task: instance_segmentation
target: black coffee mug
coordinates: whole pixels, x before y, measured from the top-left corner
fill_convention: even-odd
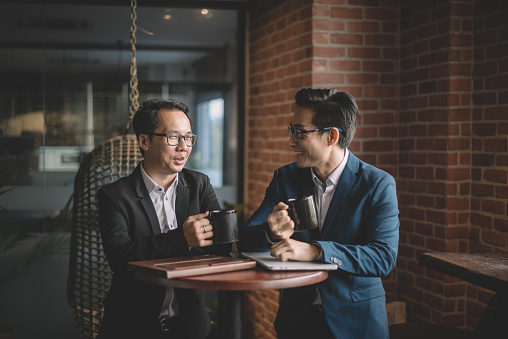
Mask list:
[[[236,210],[232,209],[233,210],[215,210],[209,212],[209,220],[213,227],[213,235],[212,239],[214,243],[229,243],[238,241],[238,223],[237,214]]]
[[[293,221],[295,225],[294,230],[296,232],[308,230],[313,229],[319,226],[318,221],[317,213],[313,194],[308,196],[299,197],[290,199],[285,203],[289,206],[288,214]]]

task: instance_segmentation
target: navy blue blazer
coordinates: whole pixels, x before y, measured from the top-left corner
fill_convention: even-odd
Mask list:
[[[350,152],[348,161],[338,183],[323,224],[321,232],[317,229],[293,234],[292,238],[300,241],[318,243],[324,252],[321,261],[336,264],[339,270],[329,272],[329,277],[318,285],[325,316],[332,333],[338,338],[389,338],[385,302],[385,293],[381,278],[389,274],[396,264],[399,234],[398,206],[394,179],[388,174],[360,160]],[[315,194],[315,189],[310,168],[298,168],[296,163],[291,163],[276,170],[261,205],[241,230],[239,248],[244,251],[267,251],[271,245],[266,238],[267,218],[277,203],[298,196]],[[315,296],[316,285],[284,290],[274,326],[280,339],[291,337],[299,327],[294,325],[304,323]]]
[[[178,228],[162,234],[157,216],[150,197],[142,178],[140,163],[131,175],[104,186],[98,192],[99,224],[104,250],[110,266],[113,271],[113,279],[111,287],[104,301],[105,310],[99,334],[99,338],[155,338],[160,336],[159,316],[165,296],[165,287],[153,285],[139,281],[126,269],[128,262],[185,256],[196,254],[213,253],[229,255],[231,245],[214,245],[204,248],[198,248],[190,250],[183,234],[182,227],[187,217],[212,210],[221,209],[207,175],[184,168],[180,174],[176,192],[175,212],[177,216]],[[201,291],[186,289],[174,289],[178,303],[180,315],[191,339],[204,339],[210,330],[211,325]]]

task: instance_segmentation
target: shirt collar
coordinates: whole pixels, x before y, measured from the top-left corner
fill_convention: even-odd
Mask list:
[[[155,190],[157,192],[164,192],[164,188],[153,181],[148,175],[145,171],[143,166],[141,166],[141,170],[143,181],[146,187],[148,192],[150,193]],[[175,187],[178,183],[178,181],[179,177],[178,172],[174,181],[171,186]]]
[[[345,167],[347,163],[349,156],[349,151],[346,147],[345,151],[345,155],[342,161],[339,165],[330,175],[330,176],[326,179],[325,186],[329,186],[332,185],[336,186]],[[316,186],[320,186],[323,187],[323,184],[319,179],[315,173],[316,172],[312,169],[311,168],[312,177],[314,182]]]

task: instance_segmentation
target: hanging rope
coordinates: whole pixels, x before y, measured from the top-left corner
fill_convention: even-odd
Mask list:
[[[130,40],[130,45],[131,49],[130,54],[131,61],[130,68],[130,90],[129,97],[130,101],[129,110],[130,116],[126,127],[125,134],[127,134],[130,128],[135,113],[139,106],[139,98],[138,81],[137,70],[136,47],[136,36],[137,26],[136,24],[137,14],[136,10],[137,6],[137,0],[131,0],[131,17]]]
[[[112,279],[112,273],[105,255],[98,225],[98,204],[96,196],[97,190],[103,185],[114,181],[131,173],[142,159],[137,140],[134,134],[128,134],[132,123],[132,119],[139,105],[136,53],[136,6],[136,0],[131,0],[131,17],[132,21],[130,42],[131,44],[130,91],[129,95],[130,103],[129,109],[130,113],[124,136],[117,136],[106,140],[97,146],[83,159],[74,180],[74,189],[73,220],[71,228],[71,242],[67,288],[68,301],[73,311],[76,330],[81,339],[90,339],[97,338],[104,311],[103,301],[110,288]]]

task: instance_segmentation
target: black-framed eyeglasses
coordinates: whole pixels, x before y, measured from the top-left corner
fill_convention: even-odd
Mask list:
[[[159,136],[163,136],[167,138],[167,144],[170,146],[177,146],[183,138],[185,140],[185,144],[189,147],[191,147],[195,145],[197,139],[197,135],[193,134],[190,134],[182,135],[178,133],[148,133],[151,135]]]
[[[297,139],[303,139],[303,137],[305,133],[309,133],[321,131],[327,131],[333,128],[334,127],[328,127],[320,129],[312,129],[304,130],[296,128],[295,128],[291,126],[289,128],[288,126],[288,131],[289,137],[293,136]],[[341,129],[336,127],[339,131],[339,132],[343,133],[345,132]]]

